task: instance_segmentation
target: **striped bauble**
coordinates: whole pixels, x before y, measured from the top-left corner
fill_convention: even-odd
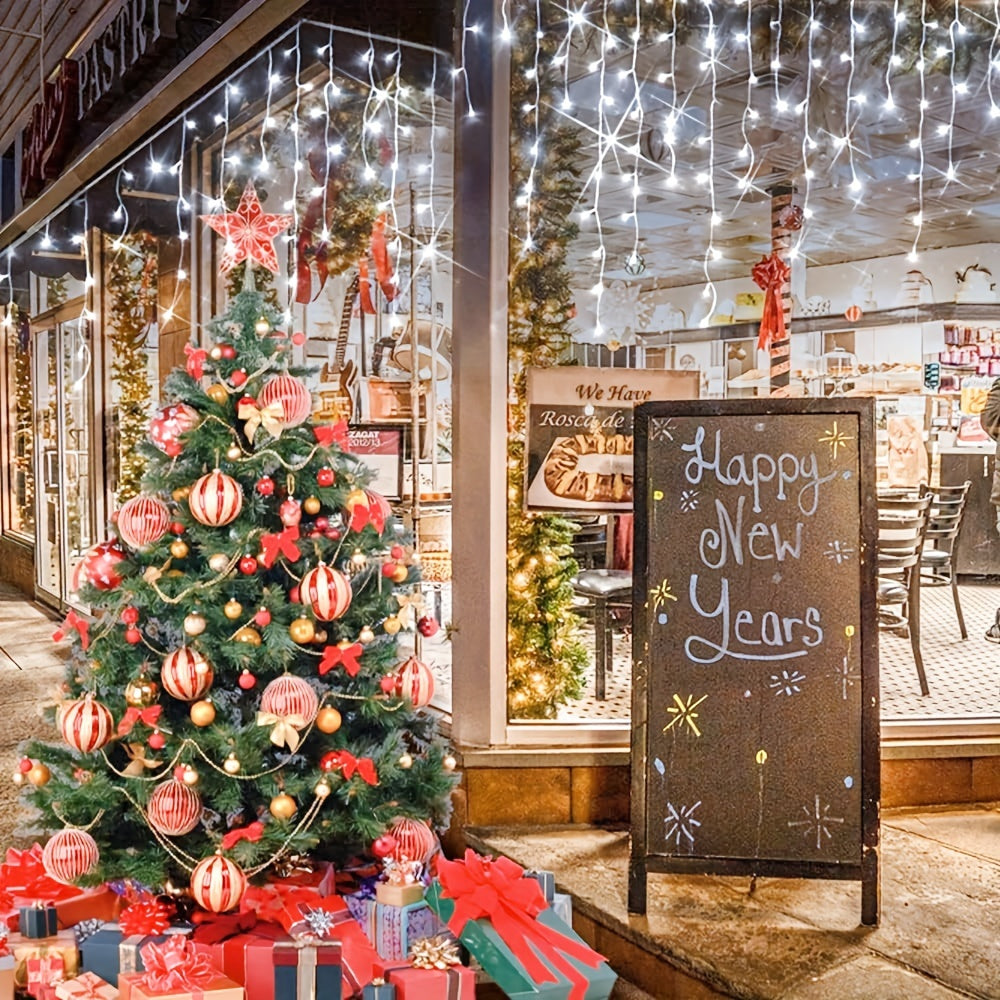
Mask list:
[[[260,710],[283,719],[296,720],[293,724],[301,729],[313,721],[318,710],[318,697],[313,688],[302,678],[288,674],[273,679],[262,692]]]
[[[396,694],[411,701],[414,707],[423,707],[429,704],[434,692],[434,680],[432,672],[428,666],[414,656],[410,656],[407,660],[402,663],[397,671],[396,680]]]
[[[59,713],[59,723],[63,738],[73,748],[84,753],[91,753],[102,747],[111,739],[114,732],[114,722],[112,714],[108,708],[88,695],[82,699],[68,703]]]
[[[147,815],[150,825],[163,834],[170,836],[179,836],[189,833],[198,825],[202,812],[202,801],[200,795],[187,785],[172,778],[156,787],[150,798],[147,809]]]
[[[159,498],[140,494],[128,500],[119,511],[117,517],[118,535],[126,544],[135,549],[140,549],[157,541],[165,534],[170,522],[170,512],[165,503]]]
[[[202,697],[211,687],[213,680],[213,671],[211,666],[200,652],[189,647],[180,647],[166,656],[162,663],[160,679],[163,688],[175,698],[184,701],[194,701]]]
[[[189,507],[193,516],[200,522],[208,526],[221,526],[232,522],[239,514],[242,508],[243,500],[242,488],[236,480],[218,470],[214,470],[198,479],[192,487],[188,500]]]
[[[287,427],[294,427],[306,422],[312,411],[312,399],[308,388],[300,379],[287,374],[280,374],[269,380],[259,392],[258,401],[261,409],[279,402],[283,409],[282,426]]]
[[[299,589],[301,603],[311,608],[316,618],[323,621],[331,621],[338,618],[345,613],[352,601],[352,590],[350,582],[345,575],[321,562],[314,568],[306,572],[301,581]]]
[[[192,872],[190,881],[191,895],[202,908],[217,913],[231,910],[239,903],[247,888],[247,879],[241,868],[234,862],[218,853],[199,862]]]
[[[388,501],[383,495],[372,489],[365,489],[369,510],[369,520],[380,534],[384,532],[384,527],[392,516],[392,509]]]
[[[388,855],[397,861],[409,860],[416,861],[426,865],[432,855],[438,851],[440,846],[438,839],[426,821],[405,817],[398,817],[391,822],[387,832],[395,840],[396,845]]]
[[[76,880],[90,872],[97,865],[99,858],[99,850],[96,842],[90,834],[82,830],[72,829],[65,829],[53,835],[43,849],[42,861],[45,872],[53,879],[64,884],[73,884]]]

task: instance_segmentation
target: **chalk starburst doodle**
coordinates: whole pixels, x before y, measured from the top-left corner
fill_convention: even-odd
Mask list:
[[[803,804],[800,809],[806,818],[797,820],[789,820],[787,825],[791,828],[800,828],[805,839],[811,839],[815,834],[815,849],[820,850],[823,845],[824,838],[828,839],[832,837],[829,826],[844,823],[844,818],[829,815],[830,804],[821,802],[820,796],[816,794],[812,807]]]
[[[665,839],[668,843],[672,840],[679,849],[683,840],[689,849],[694,845],[695,832],[701,825],[700,821],[693,818],[695,811],[701,806],[701,800],[689,806],[683,805],[676,806],[672,803],[667,802],[667,815],[665,819]]]
[[[664,579],[660,584],[650,590],[649,595],[652,606],[652,611],[658,623],[662,625],[667,624],[669,619],[665,609],[667,600],[677,602],[677,597],[672,593],[672,589],[668,580]]]
[[[673,433],[675,429],[674,418],[655,418],[652,422],[649,436],[651,441],[659,443],[668,441],[672,442],[674,439]]]
[[[696,490],[683,490],[680,495],[679,506],[681,512],[690,512],[694,510],[699,506],[700,498],[700,491]]]
[[[676,692],[673,696],[674,705],[668,706],[667,712],[674,716],[667,725],[661,730],[665,733],[676,724],[686,725],[696,737],[702,735],[697,723],[699,712],[693,711],[706,700],[707,695],[702,696],[696,700],[694,695],[688,695],[686,699],[682,699]]]
[[[830,445],[832,458],[836,460],[839,453],[839,449],[848,447],[848,442],[853,441],[853,436],[847,434],[838,428],[838,422],[834,420],[831,428],[825,431],[819,438],[819,443],[825,443]]]
[[[794,669],[790,671],[784,669],[778,674],[772,674],[768,686],[774,690],[776,695],[786,695],[790,696],[801,692],[801,685],[807,677],[799,671]]]
[[[828,543],[828,549],[824,551],[824,556],[841,565],[850,560],[855,551],[853,547],[848,545],[845,541],[835,540]]]

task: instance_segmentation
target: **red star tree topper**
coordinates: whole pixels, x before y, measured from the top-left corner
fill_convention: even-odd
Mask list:
[[[205,223],[226,240],[220,262],[220,272],[224,274],[244,260],[255,262],[275,273],[279,270],[273,239],[292,224],[293,216],[289,214],[269,214],[264,212],[252,182],[248,181],[235,212],[199,216]]]

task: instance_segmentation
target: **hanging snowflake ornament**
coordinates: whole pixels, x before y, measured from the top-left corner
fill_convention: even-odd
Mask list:
[[[242,261],[247,260],[257,263],[276,274],[279,268],[277,256],[273,243],[274,238],[289,227],[294,220],[291,214],[272,214],[264,212],[252,182],[248,181],[236,210],[232,212],[200,216],[203,221],[226,240],[219,264],[220,273],[225,274]]]
[[[601,312],[601,322],[608,334],[616,334],[619,341],[628,344],[636,331],[647,329],[654,313],[655,307],[648,296],[643,296],[639,285],[617,280],[611,282],[608,286]]]

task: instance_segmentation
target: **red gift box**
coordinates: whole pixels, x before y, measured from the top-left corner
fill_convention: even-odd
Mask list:
[[[275,876],[269,877],[269,882],[278,885],[312,888],[319,892],[321,896],[330,896],[336,894],[335,882],[336,878],[336,871],[334,865],[329,862],[318,862],[312,871],[297,871],[283,878],[279,878]]]
[[[408,964],[380,964],[378,975],[396,987],[396,1000],[475,1000],[475,972],[462,964],[453,966],[445,970],[416,968]]]
[[[121,897],[103,885],[102,887],[83,891],[80,895],[55,902],[59,927],[63,929],[71,927],[85,920],[94,919],[105,921],[113,921],[117,919],[122,905]]]
[[[207,943],[199,939],[199,927],[191,937],[197,953],[203,955],[226,976],[247,988],[249,1000],[274,1000],[273,952],[276,943],[291,940],[277,924],[260,923],[250,932],[236,934],[224,940]]]

